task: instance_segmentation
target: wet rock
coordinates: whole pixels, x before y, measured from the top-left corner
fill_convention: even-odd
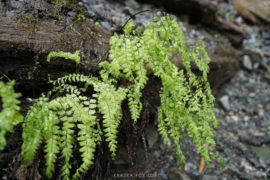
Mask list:
[[[155,4],[161,6],[165,7],[167,10],[178,14],[188,14],[190,17],[191,21],[196,22],[198,21],[203,23],[208,24],[214,21],[216,16],[217,9],[217,5],[214,1],[208,0],[146,0],[148,1],[143,0],[139,0],[139,1],[144,2],[150,2]]]
[[[242,41],[248,37],[250,33],[250,31],[248,28],[244,26],[240,23],[235,23],[231,21],[229,21],[219,18],[214,22],[214,26],[221,31],[228,37],[232,44],[236,47],[241,47],[242,45]]]
[[[158,138],[158,134],[157,129],[154,125],[149,125],[146,130],[146,134],[147,142],[150,148],[154,146],[153,145],[157,142]]]
[[[229,96],[226,95],[222,96],[219,100],[219,102],[224,109],[224,110],[229,111],[230,111],[231,108],[229,100]]]
[[[76,16],[76,12],[70,11],[67,13],[69,15],[67,16],[74,17]]]
[[[179,169],[173,168],[168,168],[170,169],[166,169],[166,173],[169,179],[170,180],[191,180],[189,176],[183,172],[182,173]]]
[[[207,175],[203,175],[201,179],[199,180],[218,180],[219,178],[217,176]]]
[[[240,138],[239,138],[241,142],[251,145],[258,146],[263,144],[264,142],[265,141],[261,138],[256,137],[252,136],[253,137],[246,135],[248,134],[240,136]]]
[[[270,23],[270,4],[269,0],[233,0],[233,4],[235,8],[238,12],[240,14],[245,18],[254,23],[260,23],[265,22]]]
[[[267,176],[267,174],[263,172],[261,172],[258,170],[248,162],[246,160],[242,160],[240,165],[240,169],[243,169],[243,171],[255,178],[266,178]]]
[[[256,155],[258,157],[267,164],[269,165],[270,163],[270,148],[264,146],[258,147],[254,146],[250,146],[250,148]]]
[[[243,60],[243,67],[247,69],[248,70],[252,70],[253,69],[251,60],[249,56],[248,55],[244,55]]]
[[[107,30],[111,31],[112,28],[110,24],[108,24],[110,23],[106,21],[102,21],[101,24],[101,25],[107,29]]]
[[[161,180],[167,180],[168,178],[168,176],[166,174],[164,169],[161,169],[158,175],[160,179]]]
[[[126,0],[125,3],[125,5],[133,9],[139,9],[140,8],[140,4],[138,3],[134,0]]]

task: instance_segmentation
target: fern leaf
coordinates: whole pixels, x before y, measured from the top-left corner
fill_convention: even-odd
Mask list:
[[[40,102],[39,102],[32,106],[28,112],[23,125],[23,132],[22,139],[23,137],[22,153],[23,163],[29,165],[30,161],[34,159],[35,153],[37,149],[41,143],[42,137],[43,124],[46,113],[45,114],[46,110],[43,109],[44,105]]]
[[[95,89],[99,92],[98,101],[98,107],[101,114],[103,114],[103,126],[105,127],[104,132],[105,132],[106,140],[109,144],[109,148],[112,154],[112,159],[113,157],[114,159],[117,146],[117,135],[118,131],[117,129],[120,123],[120,119],[122,115],[121,112],[121,105],[122,101],[125,97],[125,90],[121,88],[117,90],[112,86],[108,84],[102,83],[99,89]]]
[[[18,112],[21,108],[17,105],[21,102],[20,101],[16,99],[21,95],[19,93],[15,93],[13,87],[15,85],[15,81],[11,81],[7,83],[2,83],[4,82],[0,81],[0,98],[2,110],[0,112],[0,150],[3,150],[6,144],[6,141],[5,136],[6,132],[13,132],[13,127],[23,121],[23,116]]]
[[[80,129],[78,136],[79,135],[77,139],[78,139],[80,147],[79,151],[81,152],[82,162],[83,162],[80,167],[76,170],[76,173],[71,178],[76,179],[80,177],[80,174],[85,172],[93,162],[94,157],[94,153],[96,149],[96,143],[97,139],[96,137],[98,136],[97,132],[94,128],[97,122],[96,118],[93,114],[95,112],[89,113],[87,108],[85,108],[84,111],[78,112],[75,116],[79,117],[79,119],[80,123],[76,126]]]

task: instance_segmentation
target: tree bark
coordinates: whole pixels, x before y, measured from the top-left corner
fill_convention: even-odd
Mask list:
[[[40,91],[47,86],[48,76],[53,79],[57,78],[64,74],[76,72],[90,72],[94,73],[97,71],[98,63],[107,55],[109,47],[109,39],[112,33],[101,27],[96,27],[93,21],[88,19],[81,23],[72,23],[67,19],[62,23],[55,23],[43,20],[39,23],[36,32],[29,34],[32,30],[27,27],[18,26],[17,21],[13,19],[5,17],[0,17],[0,72],[10,79],[16,79],[17,88],[21,91],[26,92],[32,88]],[[46,57],[50,51],[55,51],[74,52],[77,50],[81,50],[82,54],[82,61],[77,67],[74,62],[58,59],[54,60],[50,63],[46,62]]]
[[[65,74],[76,72],[91,73],[97,73],[98,67],[98,63],[107,57],[109,48],[109,40],[112,34],[107,30],[101,27],[97,27],[91,19],[87,19],[81,23],[73,23],[67,18],[63,23],[55,23],[44,20],[40,21],[35,32],[29,35],[30,28],[18,26],[17,21],[13,19],[4,17],[0,17],[0,72],[10,79],[15,79],[17,83],[17,89],[22,92],[28,94],[37,94],[42,92],[48,88],[48,75],[52,80]],[[208,48],[208,53],[212,60],[210,64],[211,70],[209,74],[209,80],[214,91],[234,75],[238,68],[239,64],[233,49],[222,45],[220,47]],[[54,51],[75,52],[77,49],[83,52],[81,64],[77,65],[73,62],[69,61],[65,61],[60,58],[54,60],[50,63],[46,62],[46,57],[50,51]],[[179,67],[181,67],[181,56],[178,54],[172,57],[172,62]],[[155,84],[156,78],[148,82]],[[197,71],[195,66],[192,68]],[[34,91],[29,92],[30,88]]]

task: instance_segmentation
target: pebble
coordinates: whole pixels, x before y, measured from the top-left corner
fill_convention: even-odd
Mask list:
[[[246,68],[248,70],[252,70],[253,69],[251,60],[249,56],[248,55],[244,55],[243,58],[243,64],[244,68]]]
[[[189,176],[184,172],[180,171],[179,169],[173,168],[168,168],[170,169],[166,169],[166,173],[169,179],[170,180],[191,180]]]
[[[249,146],[250,148],[256,155],[258,157],[262,160],[268,165],[270,165],[270,148],[269,148],[265,146],[255,147],[257,146]]]
[[[220,179],[216,176],[208,175],[203,175],[201,179],[199,180],[218,180]]]
[[[110,23],[106,21],[102,21],[101,24],[101,25],[110,31],[111,31],[112,28],[110,24],[108,24]]]
[[[223,95],[225,96],[222,96],[219,100],[220,103],[224,109],[224,110],[229,111],[230,111],[231,107],[230,108],[229,97],[228,95]]]
[[[166,174],[164,169],[162,169],[160,170],[158,175],[160,179],[165,180],[169,179],[168,178]]]
[[[134,0],[126,0],[125,3],[126,6],[128,6],[133,9],[139,9],[140,8],[140,4],[138,3]]]
[[[158,136],[157,128],[153,125],[149,125],[146,129],[145,131],[146,133],[147,142],[150,148],[152,148],[156,143],[158,140],[159,134]]]

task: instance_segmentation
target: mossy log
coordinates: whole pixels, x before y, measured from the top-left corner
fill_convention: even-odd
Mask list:
[[[38,25],[34,32],[26,26],[19,26],[17,22],[16,18],[0,17],[0,68],[1,76],[5,75],[8,79],[15,79],[17,83],[17,90],[27,94],[32,94],[34,91],[36,95],[47,87],[48,77],[54,79],[65,74],[74,72],[93,73],[98,73],[98,62],[105,60],[108,54],[109,46],[109,40],[112,34],[104,28],[96,26],[93,20],[87,19],[82,22],[73,23],[69,18],[60,23],[55,23],[48,20],[40,20]],[[207,48],[212,61],[210,65],[211,70],[208,77],[213,89],[217,89],[223,83],[234,75],[239,66],[238,60],[230,48],[221,45],[221,47]],[[81,64],[77,65],[74,62],[58,59],[50,63],[46,62],[46,57],[50,51],[57,51],[74,52],[79,49],[83,52]],[[181,67],[181,56],[177,54],[172,57],[172,61],[179,67]],[[156,83],[154,78],[150,82]]]

